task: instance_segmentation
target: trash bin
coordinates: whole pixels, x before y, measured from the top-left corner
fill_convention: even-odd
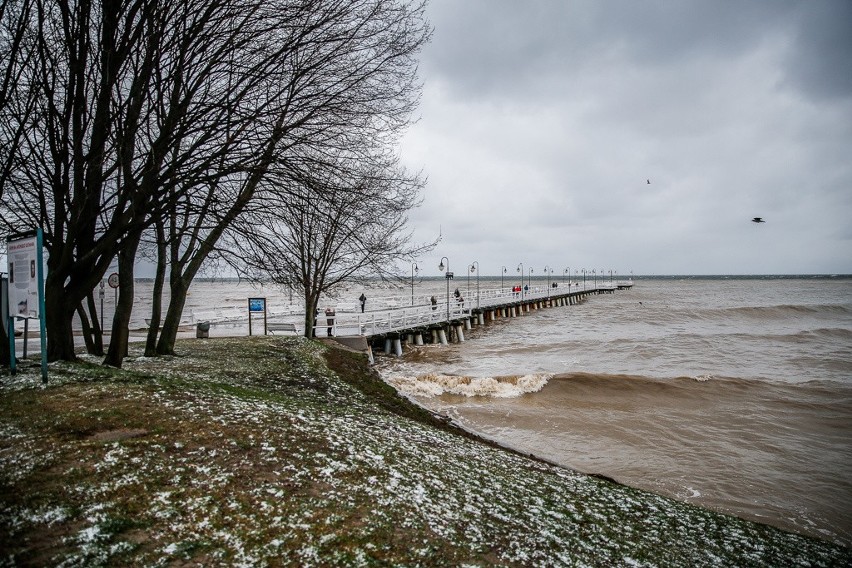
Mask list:
[[[206,321],[197,323],[196,328],[196,338],[208,338],[209,334],[210,322]]]

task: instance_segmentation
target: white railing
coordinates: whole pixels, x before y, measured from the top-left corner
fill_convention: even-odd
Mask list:
[[[332,335],[375,335],[428,326],[434,324],[471,317],[474,310],[511,304],[516,302],[546,299],[552,296],[561,296],[571,293],[583,292],[582,284],[568,283],[563,287],[534,286],[520,292],[513,292],[511,288],[481,290],[478,299],[473,292],[473,298],[459,302],[451,296],[449,306],[445,300],[433,305],[428,301],[419,305],[388,309],[374,310],[361,313],[360,309],[353,312],[346,310],[336,310],[332,325],[328,325],[327,317],[322,311],[318,314],[315,329],[317,336],[326,336],[330,326]],[[616,289],[616,283],[598,283],[597,289]],[[590,285],[585,291],[590,292],[594,287]]]
[[[435,296],[438,301],[434,306],[431,302],[432,295],[414,295],[415,304],[411,306],[411,296],[402,295],[383,298],[368,298],[366,311],[361,313],[359,302],[334,303],[335,313],[332,329],[332,335],[374,335],[421,327],[439,323],[471,317],[474,310],[544,299],[554,296],[563,296],[569,293],[590,292],[595,289],[595,284],[587,281],[585,291],[582,281],[570,281],[565,283],[559,282],[556,288],[539,283],[520,291],[513,291],[513,287],[481,289],[478,296],[474,290],[460,302],[451,294],[448,303],[445,295]],[[248,316],[247,306],[230,306],[220,308],[192,310],[183,319],[182,324],[245,322]],[[297,305],[271,307],[266,315],[268,321],[294,323],[299,330],[304,328],[304,311]],[[328,325],[326,314],[321,310],[317,315],[315,329],[317,336],[326,336]],[[615,289],[623,282],[597,282],[597,289]]]

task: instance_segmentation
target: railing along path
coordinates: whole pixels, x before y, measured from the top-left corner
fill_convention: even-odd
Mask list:
[[[412,298],[403,296],[381,299],[371,299],[370,304],[384,307],[363,312],[357,306],[335,310],[331,332],[335,336],[372,336],[407,330],[466,319],[483,311],[555,298],[564,298],[611,292],[618,288],[627,288],[633,285],[632,281],[605,282],[596,286],[583,288],[581,282],[561,288],[538,286],[517,292],[510,288],[486,289],[478,293],[472,292],[473,298],[459,299],[451,295],[448,303],[446,297],[433,304],[429,298],[417,296],[415,305],[400,305]],[[328,319],[323,311],[318,311],[315,328],[317,336],[327,336]]]

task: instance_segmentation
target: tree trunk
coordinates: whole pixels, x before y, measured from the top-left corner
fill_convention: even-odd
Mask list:
[[[89,353],[93,355],[100,356],[104,356],[103,341],[103,330],[100,323],[99,316],[99,311],[96,305],[94,294],[92,291],[87,296],[87,301],[89,313],[91,316],[91,337],[93,348],[90,349],[87,342],[87,348],[89,348]]]
[[[104,364],[120,368],[124,358],[127,354],[129,335],[129,325],[134,299],[134,262],[141,235],[136,235],[125,240],[123,249],[118,254],[119,295],[113,320],[111,338]]]
[[[162,222],[156,223],[157,239],[157,264],[155,277],[152,294],[152,303],[150,325],[146,339],[145,356],[152,357],[157,354],[157,341],[162,314],[162,294],[164,283],[167,264],[167,253],[164,232],[164,228]]]
[[[306,290],[305,299],[305,330],[304,335],[308,338],[312,338],[316,337],[316,327],[318,319],[317,308],[319,298],[318,295],[309,293]]]
[[[65,360],[70,361],[76,360],[72,323],[75,309],[79,302],[70,298],[64,286],[65,275],[57,271],[53,273],[49,271],[45,280],[45,317],[47,340],[47,355],[49,361]]]
[[[161,355],[174,354],[174,346],[189,286],[192,280],[180,277],[170,279],[170,289],[171,295],[169,305],[163,322],[163,326],[157,346],[157,354]]]
[[[94,355],[95,347],[92,331],[87,314],[82,305],[78,305],[76,312],[81,322],[82,333],[88,354],[89,353]]]

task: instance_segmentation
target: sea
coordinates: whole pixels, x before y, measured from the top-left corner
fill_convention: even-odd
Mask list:
[[[449,417],[467,429],[506,446],[581,472],[603,475],[624,484],[711,509],[852,546],[852,277],[668,277],[635,279],[632,289],[591,296],[581,304],[533,311],[520,317],[501,319],[467,332],[465,343],[407,348],[403,358],[380,357],[377,366],[383,378],[418,404]],[[443,283],[431,283],[437,293],[444,294]]]
[[[376,353],[376,367],[383,379],[416,403],[448,417],[465,428],[508,447],[578,471],[605,476],[621,483],[708,508],[852,547],[852,277],[635,277],[632,289],[591,296],[578,305],[535,310],[515,318],[502,318],[467,331],[464,344],[407,346],[402,358]],[[190,323],[212,321],[210,336],[247,334],[247,298],[266,297],[268,317],[300,322],[301,301],[293,291],[224,279],[193,282],[184,313],[187,335],[194,337]],[[477,291],[519,285],[507,279],[465,277],[448,280],[427,278],[391,285],[376,282],[343,287],[321,301],[342,313],[359,310],[357,296],[367,294],[367,312],[389,306],[427,303],[433,294],[441,302],[457,288],[470,301]],[[137,280],[133,326],[142,335],[150,303],[151,281]],[[528,284],[562,290],[572,282],[554,276],[551,282],[536,278]],[[573,278],[573,289],[598,285],[601,275]],[[107,288],[105,312],[110,313],[111,297]],[[253,334],[263,329],[255,317]]]

